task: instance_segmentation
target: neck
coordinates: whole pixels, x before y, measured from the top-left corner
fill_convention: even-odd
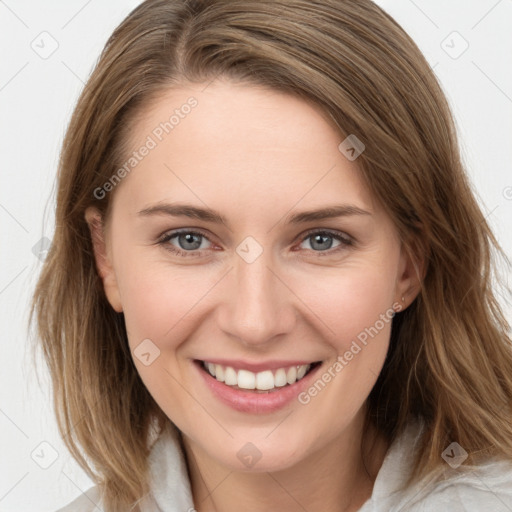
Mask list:
[[[376,476],[381,466],[388,448],[387,441],[370,425],[364,445],[367,453],[361,454],[361,445],[363,418],[362,409],[360,413],[346,429],[325,446],[289,468],[273,472],[239,472],[227,468],[211,458],[200,448],[184,436],[183,440],[187,459],[195,508],[197,512],[233,512],[241,510],[251,510],[251,512],[265,512],[269,510],[279,510],[283,512],[294,512],[298,510],[322,510],[326,512],[355,512],[370,498]]]

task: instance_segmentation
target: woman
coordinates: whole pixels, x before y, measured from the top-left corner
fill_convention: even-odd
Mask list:
[[[351,511],[512,509],[512,357],[508,326],[491,287],[493,255],[498,246],[472,194],[460,160],[452,118],[439,85],[415,44],[390,17],[370,1],[333,1],[146,0],[113,33],[76,107],[64,144],[60,166],[55,236],[33,300],[40,336],[53,381],[58,424],[67,447],[98,485],[62,510],[149,511],[315,510]]]

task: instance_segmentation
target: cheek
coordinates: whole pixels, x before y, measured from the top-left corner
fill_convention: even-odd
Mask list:
[[[308,411],[311,429],[306,434],[312,438],[312,447],[316,442],[316,433],[319,428],[324,430],[325,438],[334,438],[358,412],[371,391],[382,369],[388,350],[393,316],[394,276],[393,269],[380,266],[366,266],[336,273],[336,279],[318,279],[314,287],[310,279],[308,288],[304,282],[300,292],[306,297],[306,290],[310,290],[306,300],[309,307],[316,314],[318,326],[323,325],[321,331],[324,335],[324,341],[329,344],[335,353],[325,369],[314,383],[299,397],[299,401],[304,407],[304,411]]]
[[[117,279],[122,301],[126,325],[132,347],[147,337],[166,349],[174,348],[173,343],[179,344],[183,329],[202,312],[213,307],[208,294],[221,279],[223,273],[210,267],[182,268],[163,265],[161,261],[149,261],[132,253],[130,257],[122,258],[117,262]],[[307,272],[282,272],[285,280],[291,284],[293,291],[307,309],[302,310],[305,316],[314,316],[312,320],[326,335],[338,352],[343,352],[360,333],[376,324],[382,314],[389,312],[394,296],[394,269],[366,262],[345,268],[329,269],[323,268],[311,269]],[[289,302],[295,302],[292,295]]]
[[[216,282],[212,273],[191,272],[186,270],[145,261],[142,265],[134,258],[120,262],[118,283],[123,303],[123,309],[129,344],[137,370],[147,389],[159,404],[167,411],[176,411],[191,410],[198,404],[190,403],[180,384],[187,381],[187,367],[181,364],[180,349],[199,326],[200,321],[197,317],[207,302],[207,294]],[[147,366],[141,357],[146,352],[150,352],[150,360]]]
[[[118,283],[123,305],[123,310],[130,343],[132,349],[141,341],[148,338],[152,340],[161,348],[171,349],[176,347],[182,338],[179,334],[187,324],[188,319],[193,317],[197,307],[200,303],[207,302],[207,293],[215,283],[215,277],[211,272],[192,272],[188,269],[179,269],[167,267],[160,262],[148,262],[141,259],[131,258],[119,263]]]
[[[318,319],[318,325],[323,325],[323,331],[339,354],[343,353],[360,334],[377,325],[379,334],[382,338],[389,337],[389,329],[395,290],[395,275],[392,268],[374,265],[355,266],[336,270],[329,274],[325,273],[297,281],[297,285],[294,290]],[[382,315],[386,318],[383,324]]]

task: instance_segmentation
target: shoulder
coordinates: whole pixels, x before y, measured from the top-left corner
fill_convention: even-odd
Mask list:
[[[490,458],[475,466],[462,465],[452,469],[448,464],[437,475],[441,480],[431,475],[404,489],[405,483],[413,468],[414,457],[423,428],[422,422],[412,422],[390,447],[377,476],[371,498],[361,507],[360,512],[438,512],[448,510],[452,512],[479,512],[486,510],[497,512],[512,512],[512,460]]]
[[[146,511],[164,510],[181,511],[193,510],[194,505],[192,497],[192,493],[184,454],[181,449],[179,441],[179,432],[176,427],[169,424],[164,432],[156,436],[152,436],[149,463],[150,474],[148,483],[151,491],[138,501],[140,509]],[[93,486],[74,500],[55,512],[104,512],[104,504],[99,486]],[[169,504],[173,505],[169,510]]]
[[[493,459],[485,464],[453,476],[434,486],[431,491],[423,495],[422,499],[411,509],[420,512],[436,512],[449,509],[454,512],[480,512],[484,510],[491,510],[495,512],[508,512],[512,510],[512,462]]]
[[[68,504],[62,508],[59,509],[55,512],[102,512],[102,508],[100,492],[98,487],[94,486],[82,494],[73,501]]]

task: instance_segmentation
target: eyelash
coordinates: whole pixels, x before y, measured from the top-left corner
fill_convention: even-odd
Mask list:
[[[300,242],[301,243],[315,235],[327,235],[339,241],[340,245],[337,247],[323,251],[315,251],[311,249],[309,251],[316,253],[320,256],[331,255],[354,245],[354,239],[343,233],[329,230],[323,230],[315,229],[309,231],[304,234]],[[189,230],[180,230],[164,234],[157,242],[159,245],[163,246],[165,250],[182,257],[201,257],[202,255],[200,250],[185,251],[170,244],[168,242],[181,234],[188,234],[197,235],[212,243],[210,239],[206,235],[199,231]]]

